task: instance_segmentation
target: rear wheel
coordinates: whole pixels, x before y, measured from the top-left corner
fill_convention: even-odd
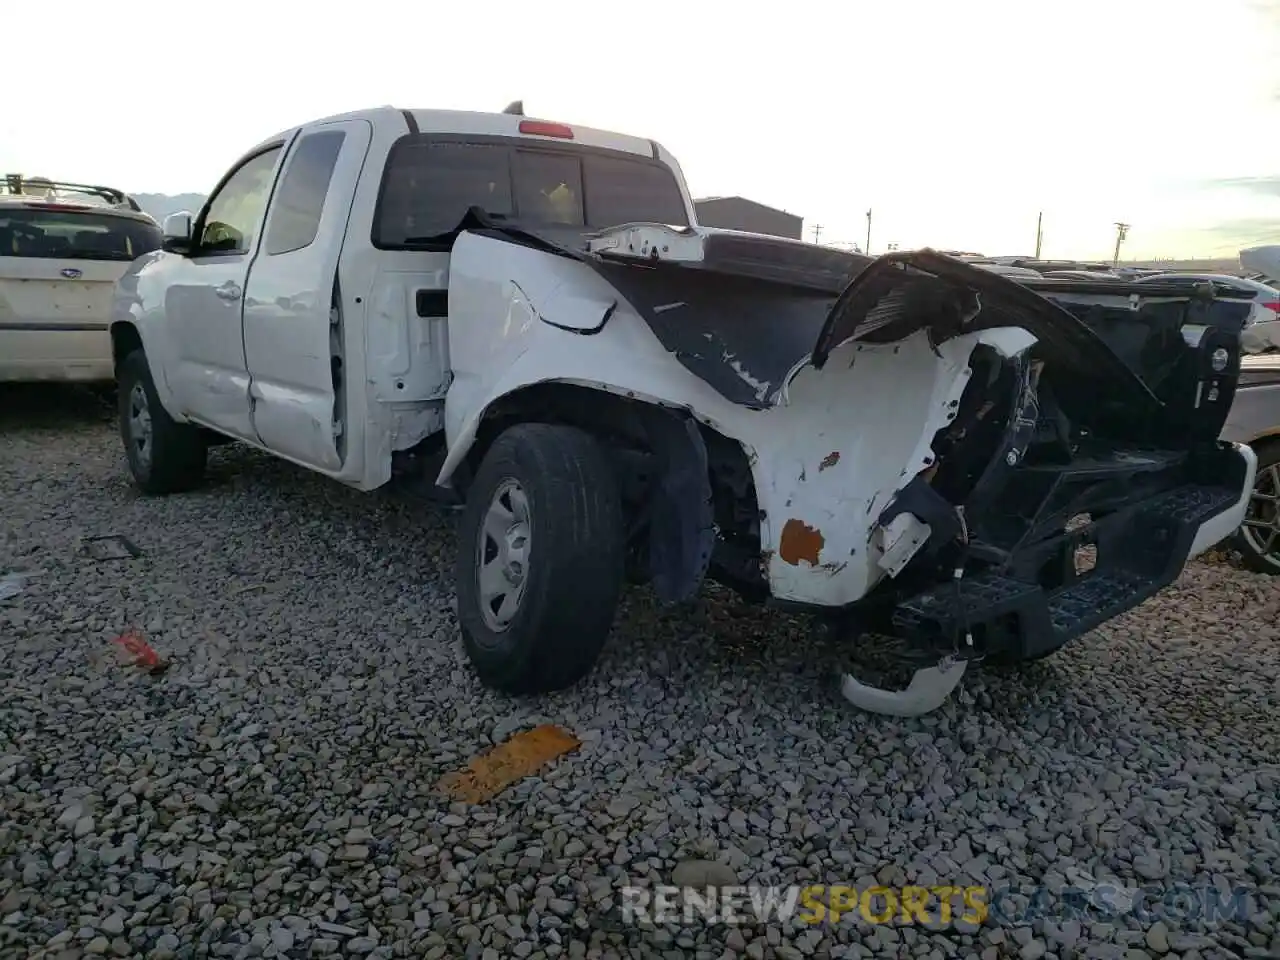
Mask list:
[[[148,494],[166,494],[193,489],[203,480],[208,449],[198,427],[174,421],[160,404],[144,351],[139,349],[130,353],[120,364],[117,383],[119,427],[130,471],[137,486]]]
[[[624,576],[624,522],[616,480],[602,449],[593,437],[577,428],[543,424],[522,424],[509,428],[491,445],[469,489],[460,532],[456,576],[459,619],[466,651],[484,684],[510,694],[541,693],[570,686],[591,671],[612,625]]]
[[[1258,464],[1255,483],[1245,521],[1233,538],[1233,545],[1241,554],[1244,565],[1255,572],[1280,575],[1280,442],[1273,442],[1257,447]]]

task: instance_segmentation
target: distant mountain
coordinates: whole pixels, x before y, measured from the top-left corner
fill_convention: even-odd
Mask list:
[[[205,196],[197,193],[187,193],[176,195],[137,193],[131,195],[144,211],[160,222],[168,215],[185,210],[195,215],[201,208],[205,200]]]

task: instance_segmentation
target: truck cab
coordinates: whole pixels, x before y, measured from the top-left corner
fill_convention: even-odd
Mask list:
[[[529,119],[520,115],[396,109],[388,107],[309,123],[264,140],[233,164],[197,214],[173,214],[163,223],[164,249],[126,279],[113,335],[117,362],[140,343],[151,360],[157,397],[177,423],[190,423],[259,447],[365,491],[389,480],[393,453],[412,448],[445,427],[445,396],[453,381],[447,306],[451,238],[471,206],[482,206],[492,215],[576,230],[638,219],[687,225],[693,221],[692,203],[675,158],[653,141]]]

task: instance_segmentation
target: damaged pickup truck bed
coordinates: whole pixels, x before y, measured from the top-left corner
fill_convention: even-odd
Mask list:
[[[973,658],[1036,659],[1146,599],[1176,578],[1187,560],[1230,535],[1242,518],[1256,463],[1249,449],[1216,440],[1234,395],[1247,302],[1217,298],[1214,289],[1068,281],[1018,283],[927,250],[869,258],[747,235],[632,224],[590,239],[584,252],[561,246],[556,252],[589,267],[608,287],[583,284],[582,296],[605,306],[589,324],[546,305],[544,319],[582,333],[607,390],[689,410],[700,425],[685,464],[666,471],[682,492],[676,523],[653,528],[650,545],[664,557],[650,569],[674,600],[693,589],[705,564],[716,578],[800,608],[852,611],[862,628],[897,636],[924,664],[906,691],[875,690],[846,675],[842,690],[853,703],[878,712],[915,715],[940,705]],[[632,310],[696,384],[641,352]],[[455,247],[455,262],[470,263],[480,230]],[[1097,552],[1092,570],[1078,571],[1077,557],[1088,547]],[[658,530],[701,531],[677,543]]]
[[[148,493],[178,492],[199,482],[210,442],[245,441],[364,491],[387,482],[395,459],[439,463],[435,483],[462,496],[456,578],[462,643],[483,682],[520,694],[566,687],[590,671],[609,632],[623,581],[648,582],[663,601],[687,600],[709,576],[753,596],[896,637],[918,667],[907,690],[875,689],[846,676],[844,695],[867,709],[910,715],[940,705],[972,659],[1036,659],[1161,590],[1193,557],[1231,534],[1243,519],[1257,461],[1248,447],[1218,441],[1240,372],[1240,332],[1251,305],[1206,286],[1012,280],[927,250],[872,259],[778,238],[699,228],[677,162],[656,142],[522,117],[381,108],[303,125],[262,143],[232,168],[201,213],[167,219],[164,251],[139,260],[117,287],[112,339],[119,375],[121,432],[133,478]],[[1077,570],[1086,546],[1097,552],[1092,570]]]

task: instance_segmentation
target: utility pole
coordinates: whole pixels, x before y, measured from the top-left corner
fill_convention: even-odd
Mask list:
[[[1041,256],[1043,234],[1042,233],[1042,224],[1043,212],[1038,213],[1035,249],[1035,258],[1038,260]]]
[[[813,241],[815,244],[819,244],[821,235],[823,228],[822,224],[815,224],[813,228],[814,234]]]
[[[1113,267],[1118,265],[1122,242],[1126,239],[1130,225],[1126,223],[1116,222],[1115,225],[1117,229],[1116,240],[1113,258]]]
[[[869,256],[871,251],[871,236],[872,214],[872,210],[868,209],[866,213],[867,226],[866,235],[866,247],[864,253]]]

